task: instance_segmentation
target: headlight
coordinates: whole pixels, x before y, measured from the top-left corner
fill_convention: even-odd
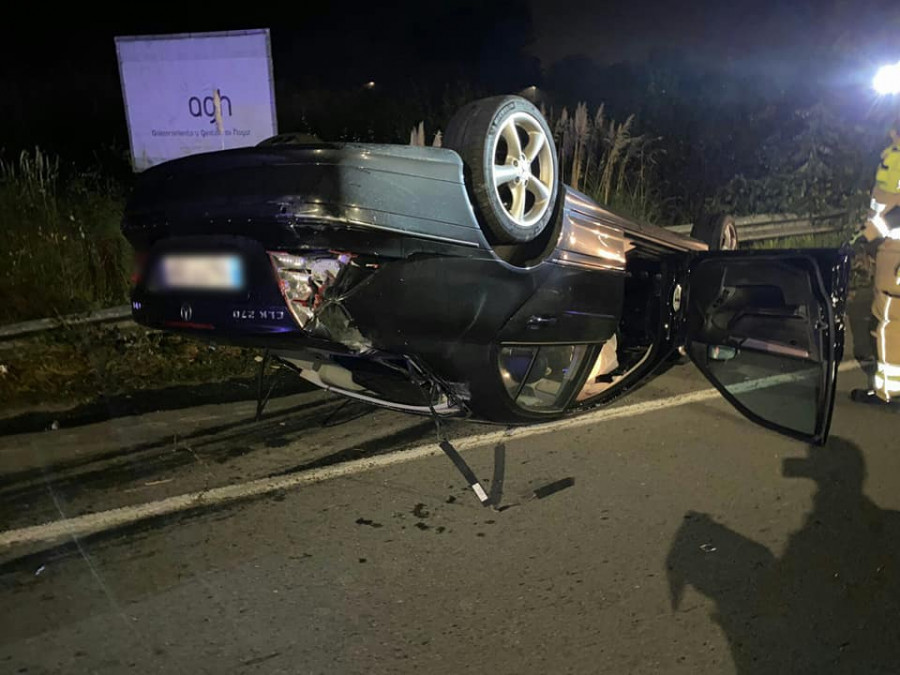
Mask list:
[[[882,66],[878,71],[873,81],[873,86],[877,93],[881,95],[889,95],[900,94],[900,62],[895,64]]]

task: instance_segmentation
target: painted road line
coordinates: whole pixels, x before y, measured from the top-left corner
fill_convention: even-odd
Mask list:
[[[282,476],[272,477],[175,496],[157,501],[88,514],[0,533],[0,550],[19,545],[50,543],[61,539],[82,537],[128,525],[144,520],[199,508],[213,506],[388,467],[442,454],[436,442],[404,450]],[[717,399],[721,396],[717,390],[711,388],[698,391],[611,409],[604,409],[578,416],[532,426],[503,429],[453,440],[454,447],[461,452],[517,438],[525,438],[555,431],[570,430],[614,420],[642,415],[665,409]],[[756,389],[785,382],[785,376],[778,375],[752,382]],[[839,365],[840,372],[858,369],[856,362],[850,361]]]

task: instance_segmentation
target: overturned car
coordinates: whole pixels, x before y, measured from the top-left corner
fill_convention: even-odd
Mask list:
[[[402,411],[443,417],[462,416],[509,425],[538,422],[609,402],[647,379],[682,346],[723,395],[751,419],[794,436],[823,443],[828,431],[843,340],[842,315],[848,265],[847,255],[837,251],[728,251],[737,243],[732,219],[704,220],[690,237],[623,219],[562,183],[552,135],[540,112],[524,99],[509,96],[480,100],[460,110],[445,130],[443,148],[324,143],[291,134],[274,137],[256,147],[198,155],[160,165],[143,173],[125,211],[122,230],[136,250],[139,267],[132,299],[134,320],[148,326],[267,349],[312,383],[340,395]]]

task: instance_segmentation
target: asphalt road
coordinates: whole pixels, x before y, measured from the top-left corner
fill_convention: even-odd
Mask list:
[[[683,397],[709,387],[692,366],[677,366],[617,406],[618,414],[527,435],[489,438],[464,454],[500,506],[482,509],[446,458],[417,451],[435,438],[429,422],[379,411],[323,428],[339,404],[323,394],[307,394],[275,401],[263,422],[251,423],[252,404],[232,404],[134,417],[79,428],[0,438],[0,524],[5,532],[79,516],[309,472],[315,479],[300,485],[183,509],[83,536],[30,541],[0,548],[0,673],[175,673],[766,673],[900,673],[900,452],[900,414],[850,403],[847,391],[865,381],[853,364],[841,375],[831,442],[819,450],[753,425],[716,397]],[[492,428],[460,424],[450,431],[458,439],[494,432]],[[328,474],[348,461],[356,461],[360,470]],[[346,407],[336,413],[350,418],[365,411]],[[372,456],[386,460],[380,465],[358,465]]]

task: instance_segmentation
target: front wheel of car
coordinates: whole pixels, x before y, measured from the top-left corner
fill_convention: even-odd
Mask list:
[[[498,96],[473,102],[464,107],[451,119],[443,138],[443,145],[456,151],[463,160],[468,191],[487,238],[494,244],[513,244],[533,241],[546,229],[557,213],[556,204],[560,190],[558,159],[550,128],[540,111],[525,99],[515,96]]]

